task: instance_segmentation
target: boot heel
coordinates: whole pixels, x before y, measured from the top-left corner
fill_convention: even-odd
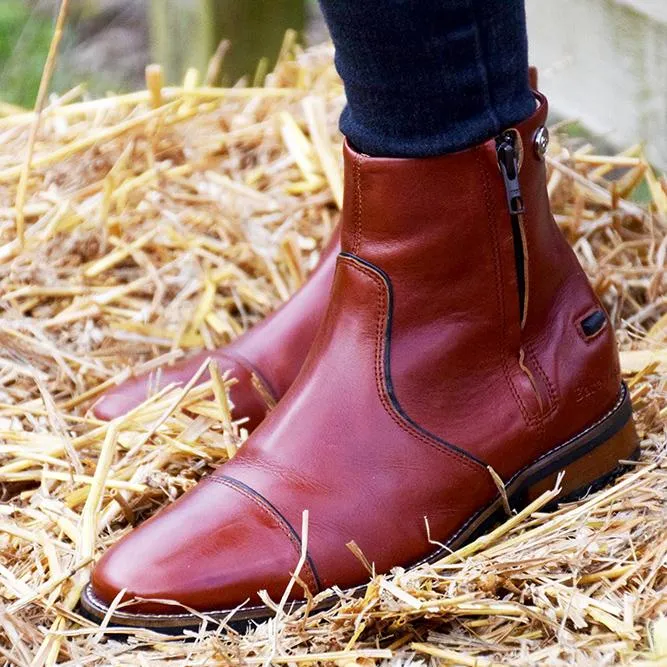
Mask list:
[[[531,502],[546,491],[554,488],[559,474],[564,473],[561,483],[561,492],[557,500],[573,500],[585,495],[588,491],[600,488],[623,472],[626,467],[620,461],[637,459],[639,455],[639,439],[636,432],[631,410],[629,397],[625,388],[625,397],[617,413],[611,415],[586,436],[580,436],[569,446],[561,448],[545,459],[531,475],[534,481],[525,486],[523,495],[526,502]],[[619,425],[619,416],[623,421]]]

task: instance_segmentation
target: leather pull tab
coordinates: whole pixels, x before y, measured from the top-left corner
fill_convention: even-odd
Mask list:
[[[529,84],[532,90],[537,91],[538,87],[539,80],[538,71],[537,67],[533,66],[529,66]]]

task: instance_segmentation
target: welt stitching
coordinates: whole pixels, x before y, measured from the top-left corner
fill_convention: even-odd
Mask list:
[[[119,618],[134,617],[144,618],[148,616],[152,619],[158,618],[179,619],[190,619],[194,616],[189,613],[151,613],[150,615],[146,614],[134,614],[117,610],[116,614]],[[108,611],[103,601],[98,598],[90,589],[88,589],[86,595],[94,601],[99,609],[105,612]],[[244,606],[243,609],[247,611],[252,610],[261,609],[264,605],[255,605],[253,606]],[[218,610],[208,613],[219,613],[223,610]]]
[[[537,461],[525,466],[515,474],[507,484],[511,483],[515,479],[529,468],[536,463],[569,445],[582,435],[596,427],[613,414],[619,407],[623,401],[626,395],[626,390],[622,389],[614,406],[607,412],[594,424],[586,429],[581,433],[549,451],[538,458]],[[445,544],[452,544],[466,529],[471,524],[492,505],[498,502],[497,498],[487,507],[483,508],[467,519],[463,525],[447,540]],[[180,613],[181,614],[151,614],[151,618],[188,618],[192,615]],[[104,605],[89,589],[88,594],[97,604],[102,609],[104,609]],[[414,565],[420,565],[426,561],[420,561]],[[248,607],[245,609],[256,609],[260,607]],[[124,612],[118,612],[122,615]]]
[[[534,461],[524,467],[516,473],[507,481],[506,486],[508,486],[523,473],[537,463],[572,444],[576,439],[585,433],[595,428],[613,414],[620,406],[625,396],[625,392],[621,391],[615,405],[596,422],[583,432],[547,452]],[[478,518],[489,506],[471,516],[446,542],[446,545],[453,543],[467,528],[470,524]]]
[[[506,316],[504,302],[504,293],[501,266],[501,260],[496,228],[493,222],[493,214],[490,204],[491,199],[487,173],[480,155],[479,148],[475,152],[476,161],[482,177],[485,205],[487,212],[487,225],[490,231],[493,243],[494,263],[494,268],[496,275],[496,297],[501,317],[501,332],[499,349],[500,349],[501,364],[506,381],[525,421],[530,425],[535,424],[535,419],[530,415],[513,382],[509,372],[505,349],[506,345]]]
[[[483,466],[442,444],[434,442],[405,422],[396,415],[395,411],[386,397],[384,391],[383,365],[382,358],[383,347],[382,342],[384,326],[381,315],[386,310],[386,287],[381,279],[369,269],[360,265],[352,259],[340,256],[339,261],[344,261],[352,268],[371,278],[378,288],[378,296],[376,300],[377,314],[376,318],[375,373],[376,386],[381,403],[386,412],[399,427],[408,434],[439,452],[454,457],[472,470],[477,471],[484,470]]]
[[[302,544],[296,540],[290,529],[285,524],[285,520],[263,502],[258,497],[251,494],[241,487],[234,484],[224,478],[209,475],[201,481],[208,481],[223,485],[241,494],[245,497],[252,501],[268,516],[278,525],[281,530],[288,538],[297,552],[299,558],[301,555]],[[319,591],[314,573],[312,570],[308,559],[306,559],[305,565],[309,580],[308,584],[312,586],[312,591]]]
[[[626,396],[626,391],[623,387],[614,406],[609,410],[593,424],[581,432],[564,443],[549,450],[527,465],[517,472],[507,481],[506,486],[510,484],[516,478],[529,468],[546,458],[561,450],[569,445],[584,434],[591,431],[603,422],[615,412],[619,408]]]

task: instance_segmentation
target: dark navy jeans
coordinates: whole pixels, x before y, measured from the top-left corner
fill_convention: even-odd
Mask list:
[[[480,143],[527,117],[534,111],[535,103],[529,87],[526,26],[524,0],[320,0],[336,49],[336,65],[345,85],[348,103],[341,117],[341,130],[358,150],[373,156],[425,157],[455,151]]]

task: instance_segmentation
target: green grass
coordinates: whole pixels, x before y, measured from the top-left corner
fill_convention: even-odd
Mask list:
[[[36,12],[31,12],[28,6],[21,0],[0,0],[0,100],[26,107],[32,107],[36,98],[42,71],[52,36],[53,24],[49,17]]]

